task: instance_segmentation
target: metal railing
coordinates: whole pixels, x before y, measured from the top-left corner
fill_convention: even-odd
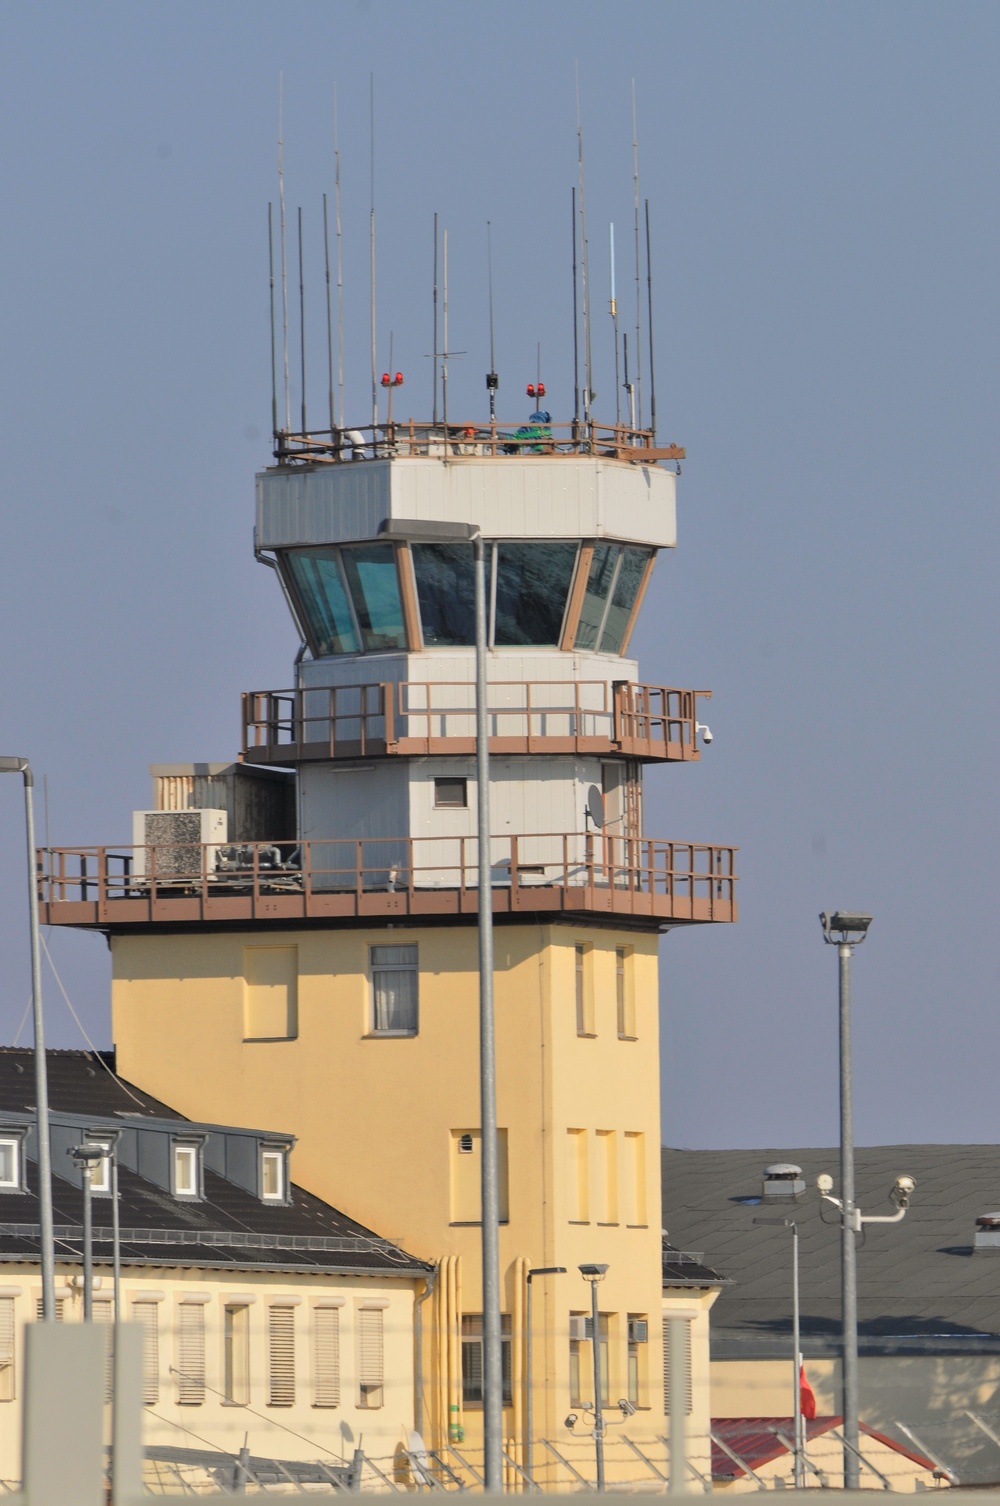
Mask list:
[[[391,755],[470,754],[475,752],[475,682],[404,681],[357,683],[340,686],[249,692],[242,697],[243,753],[248,762],[265,763]],[[645,760],[689,761],[700,758],[696,734],[698,697],[708,697],[710,692],[621,681],[495,681],[488,686],[491,753],[612,753]]]
[[[41,848],[38,855],[38,877],[44,922],[83,925],[122,922],[319,918],[387,914],[458,915],[478,912],[478,843],[475,836],[343,839],[232,844],[157,843],[136,847]],[[735,847],[674,842],[593,832],[502,835],[491,838],[491,901],[496,912],[597,911],[680,922],[735,920]]]
[[[594,455],[637,463],[651,463],[660,459],[684,460],[686,450],[676,445],[656,447],[652,430],[578,420],[564,423],[496,422],[485,424],[409,420],[344,429],[319,429],[305,433],[280,430],[274,435],[274,456],[279,465],[355,462],[368,459],[474,457]]]

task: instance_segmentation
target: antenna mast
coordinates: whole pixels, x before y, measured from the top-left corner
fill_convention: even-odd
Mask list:
[[[328,215],[327,194],[323,193],[323,217],[324,239],[327,325],[328,343],[328,392],[331,441],[335,439],[335,423],[333,369],[331,290],[328,226]]]
[[[337,266],[338,310],[338,376],[339,398],[339,428],[344,429],[344,330],[341,195],[340,158],[338,138],[336,85],[334,91],[334,140],[336,208]]]
[[[633,78],[632,86],[634,218],[636,306],[635,379],[636,407],[632,420],[633,426],[642,427],[641,336],[641,272],[638,153],[636,102],[636,86]]]
[[[438,216],[436,211],[434,217],[433,285],[433,342],[432,346],[433,364],[433,424],[436,428],[438,415],[438,255]]]
[[[283,334],[283,350],[285,417],[285,431],[290,432],[290,398],[288,336],[286,236],[283,157],[283,73],[279,72],[278,172],[280,211],[280,234]]]
[[[655,381],[653,353],[652,285],[651,259],[650,252],[650,231],[649,200],[645,199],[645,210],[648,309],[650,404],[650,425],[652,438],[655,443],[656,427]]]
[[[490,369],[486,377],[486,381],[489,397],[491,426],[495,421],[495,408],[496,394],[499,384],[499,379],[495,369],[494,334],[493,291],[491,237],[491,224],[488,220],[487,225],[488,253],[489,327],[490,331]]]
[[[373,445],[373,456],[377,453],[378,395],[376,370],[377,362],[376,339],[376,294],[375,227],[375,146],[374,123],[374,81],[372,73],[370,79],[370,272],[371,378]]]
[[[273,235],[273,204],[269,202],[268,211],[269,260],[270,309],[271,363],[272,393],[272,434],[276,438],[278,426],[277,403],[276,344],[274,296],[274,258]]]
[[[581,246],[582,252],[582,301],[583,307],[585,386],[584,395],[584,420],[589,424],[591,404],[593,398],[589,298],[588,253],[585,213],[585,188],[583,138],[580,111],[579,65],[577,61],[576,71],[578,158],[580,185]]]
[[[448,230],[443,230],[443,258],[442,262],[443,282],[443,320],[442,327],[443,343],[441,375],[442,379],[442,396],[443,422],[445,434],[445,450],[447,454],[447,391],[448,369],[447,363],[448,355]]]
[[[579,398],[580,400],[578,335],[579,329],[578,303],[577,250],[576,186],[571,189],[572,219],[572,274],[573,296],[573,358],[574,380],[574,439],[576,438],[579,421]]]
[[[615,284],[615,253],[614,226],[612,221],[610,225],[610,268],[611,282],[610,311],[613,323],[615,356],[616,425],[620,425],[621,418],[620,405],[620,366],[618,328],[617,306]]]
[[[308,433],[306,414],[306,372],[305,339],[304,288],[303,260],[302,210],[298,207],[298,249],[300,292],[300,356],[301,378],[301,420],[303,437]]]

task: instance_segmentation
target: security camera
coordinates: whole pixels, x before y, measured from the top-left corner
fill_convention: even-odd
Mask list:
[[[636,1407],[627,1399],[621,1397],[617,1403],[624,1417],[635,1415]]]
[[[707,745],[713,741],[713,735],[710,728],[706,724],[696,723],[696,735],[700,734],[703,742]]]
[[[890,1195],[899,1206],[904,1208],[908,1206],[910,1197],[917,1185],[915,1179],[907,1174],[901,1174],[896,1179]]]
[[[565,1426],[570,1429],[573,1428],[578,1420],[578,1414],[572,1412],[565,1418]]]
[[[830,1175],[825,1173],[819,1175],[816,1180],[816,1185],[819,1191],[823,1195],[828,1195],[833,1190],[833,1180]]]

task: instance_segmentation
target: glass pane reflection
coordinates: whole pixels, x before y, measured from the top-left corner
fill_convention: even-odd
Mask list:
[[[288,564],[313,651],[318,656],[358,652],[360,647],[352,619],[347,596],[337,559],[338,550],[332,548],[290,551],[285,557]]]
[[[500,542],[496,547],[496,569],[494,643],[499,646],[518,645],[558,645],[578,545],[570,542],[533,542],[527,543]]]
[[[475,592],[473,548],[471,544],[432,543],[416,543],[411,546],[424,642],[428,646],[451,645],[472,645],[475,640]]]
[[[610,606],[607,612],[600,647],[602,652],[616,653],[620,651],[626,630],[646,566],[652,554],[650,549],[627,547],[621,551],[622,557]]]
[[[620,551],[617,546],[606,544],[595,545],[574,646],[583,649],[595,649],[601,629],[607,600],[612,585]]]
[[[366,651],[405,648],[405,637],[394,550],[390,544],[372,544],[346,548],[341,551],[344,568]]]

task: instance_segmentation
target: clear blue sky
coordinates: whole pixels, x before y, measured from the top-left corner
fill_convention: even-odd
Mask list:
[[[48,781],[52,842],[129,841],[131,809],[149,804],[149,762],[232,757],[239,743],[239,691],[288,684],[296,641],[274,581],[251,557],[253,474],[269,457],[266,203],[276,196],[277,75],[284,70],[287,199],[306,218],[311,407],[324,403],[321,193],[333,193],[332,101],[337,84],[344,185],[348,418],[367,414],[368,75],[375,73],[380,363],[404,370],[403,410],[428,414],[432,212],[448,227],[451,258],[452,409],[482,415],[488,354],[485,223],[492,221],[501,413],[520,416],[539,341],[552,411],[571,413],[570,192],[575,176],[574,64],[580,62],[592,281],[604,301],[609,219],[619,226],[619,289],[626,300],[631,204],[631,80],[638,94],[641,188],[652,204],[660,433],[686,445],[677,554],[661,562],[635,645],[647,681],[712,688],[713,744],[700,765],[649,773],[645,824],[650,835],[740,844],[740,925],[671,935],[663,944],[664,1138],[687,1146],[828,1143],[836,1136],[836,962],[815,919],[821,907],[871,907],[876,924],[855,965],[858,1136],[863,1142],[997,1138],[997,585],[1000,7],[983,3],[712,3],[366,3],[41,3],[0,7],[3,232],[0,241],[2,489],[0,752],[25,752]],[[12,1040],[28,996],[20,789],[0,784],[0,1036]],[[109,1040],[107,955],[101,938],[55,935],[51,945],[65,985],[97,1041]],[[595,320],[598,409],[613,412],[608,321]],[[45,981],[51,1042],[81,1041],[50,975]]]

